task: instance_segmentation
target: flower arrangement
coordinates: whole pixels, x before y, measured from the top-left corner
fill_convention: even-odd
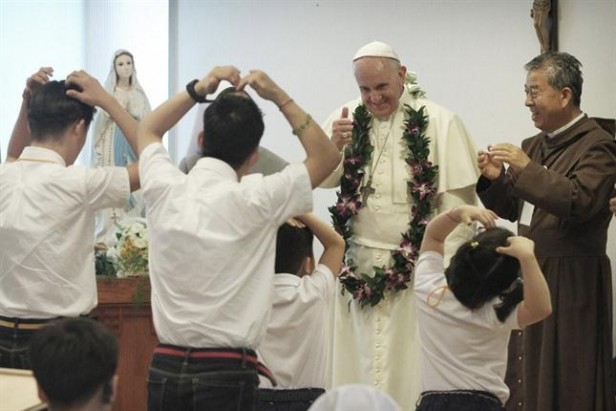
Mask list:
[[[383,299],[386,290],[396,291],[406,289],[418,256],[419,249],[432,208],[432,200],[437,195],[436,184],[438,166],[434,165],[428,160],[430,139],[424,134],[429,122],[424,107],[416,110],[405,104],[406,120],[402,138],[407,149],[405,160],[408,166],[410,177],[407,183],[407,192],[413,204],[409,213],[409,229],[403,234],[399,249],[392,251],[392,266],[374,267],[374,276],[356,272],[357,267],[352,260],[345,261],[339,279],[343,286],[342,292],[348,291],[362,308],[366,305],[374,306]],[[369,136],[370,125],[372,117],[364,105],[359,105],[353,113],[354,121],[352,140],[345,148],[343,165],[344,169],[337,201],[335,205],[329,208],[334,228],[345,240],[348,249],[348,242],[352,235],[350,219],[357,214],[362,207],[361,187],[365,172],[364,167],[370,163],[373,149]]]
[[[146,220],[142,218],[127,218],[118,223],[118,230],[115,234],[116,243],[106,250],[106,257],[113,263],[117,277],[138,276],[144,276],[148,275],[148,233]]]

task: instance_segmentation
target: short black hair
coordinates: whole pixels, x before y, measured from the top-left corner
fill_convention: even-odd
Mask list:
[[[111,381],[116,371],[118,359],[118,346],[116,338],[105,326],[93,320],[82,318],[68,318],[53,322],[34,334],[29,345],[29,359],[36,381],[49,400],[51,405],[64,407],[78,405],[90,399],[99,388],[103,387],[103,401],[109,403],[111,399]]]
[[[79,86],[72,84],[67,85],[64,80],[60,81],[51,81],[41,86],[38,90],[34,92],[30,99],[28,109],[28,120],[33,140],[38,141],[50,139],[59,139],[70,125],[82,119],[85,121],[86,126],[89,126],[95,113],[95,108],[66,95],[66,91],[71,89],[82,91]]]
[[[458,301],[463,305],[471,310],[479,308],[496,297],[501,297],[502,303],[495,307],[496,313],[500,321],[504,321],[515,307],[523,299],[521,283],[518,283],[520,266],[519,262],[516,258],[495,252],[497,247],[506,246],[508,238],[514,235],[511,231],[496,226],[480,233],[471,240],[461,245],[451,260],[449,267],[445,270],[448,286]]]
[[[238,91],[234,88],[230,87],[221,92],[218,96],[204,112],[203,118],[204,134],[202,150],[203,156],[216,158],[225,162],[235,169],[239,168],[258,147],[264,131],[263,115],[259,108],[249,95],[242,91]]]
[[[313,233],[306,227],[301,228],[284,223],[279,229],[277,234],[276,245],[275,273],[279,273],[298,274],[302,263],[306,257],[311,257],[313,248]]]

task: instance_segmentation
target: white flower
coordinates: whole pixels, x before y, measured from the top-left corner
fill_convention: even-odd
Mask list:
[[[148,269],[148,245],[146,219],[140,218],[134,218],[130,217],[122,220],[116,224],[117,230],[115,237],[116,241],[107,251],[108,256],[116,268],[118,277],[123,277],[133,275],[147,275]]]

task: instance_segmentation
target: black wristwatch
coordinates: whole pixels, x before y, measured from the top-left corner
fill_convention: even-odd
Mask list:
[[[190,81],[186,86],[186,90],[191,98],[197,103],[204,103],[208,100],[206,100],[206,96],[199,96],[195,90],[195,86],[198,81],[197,79]]]

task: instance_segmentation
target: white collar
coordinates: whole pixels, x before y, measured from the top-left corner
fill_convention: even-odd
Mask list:
[[[54,163],[67,167],[64,159],[60,154],[53,150],[46,148],[38,146],[28,146],[24,148],[22,153],[16,161],[24,161],[43,162]]]
[[[547,137],[551,138],[565,131],[570,128],[577,122],[586,115],[582,112],[581,114],[565,125],[551,133],[547,133]]]
[[[192,170],[202,170],[211,171],[222,176],[223,178],[231,180],[238,181],[238,176],[235,170],[227,163],[221,160],[211,157],[201,157],[196,163]]]

